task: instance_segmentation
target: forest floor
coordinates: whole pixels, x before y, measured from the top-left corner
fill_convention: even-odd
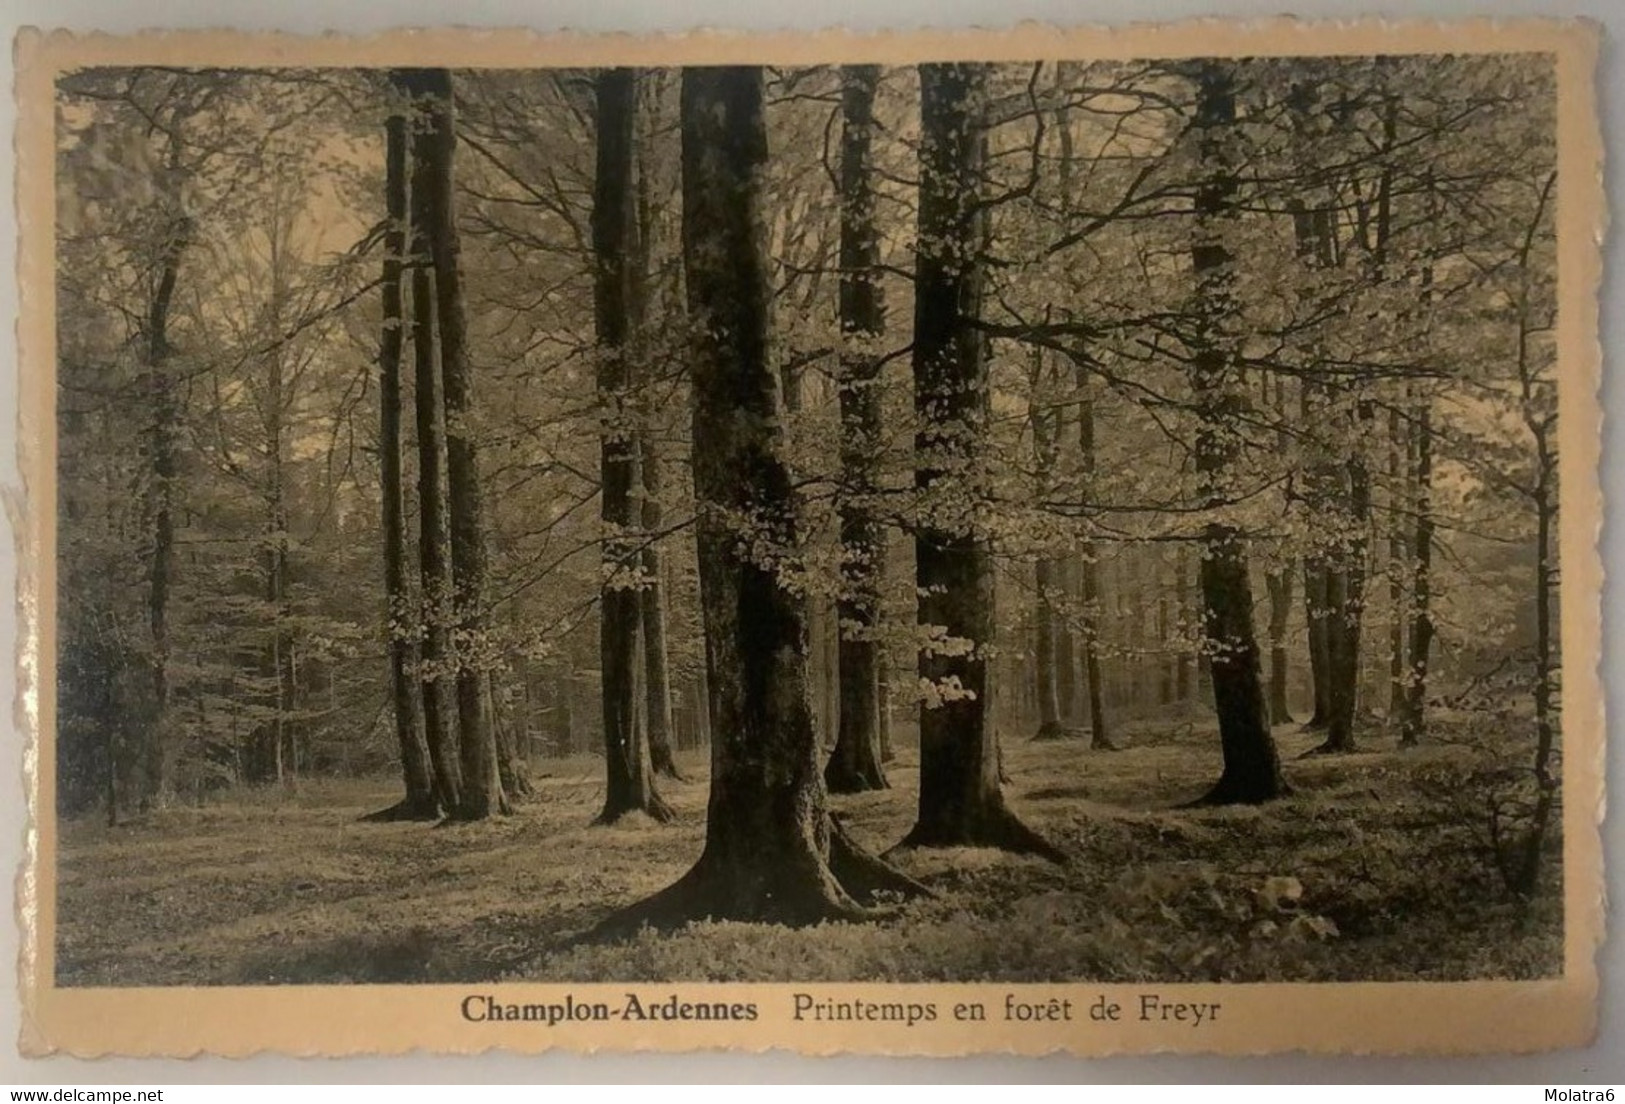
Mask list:
[[[1065,866],[988,850],[915,851],[895,856],[899,865],[936,891],[884,922],[799,929],[715,922],[611,945],[583,945],[577,937],[614,910],[665,886],[684,872],[702,850],[706,788],[702,753],[680,756],[690,781],[662,783],[680,819],[665,826],[640,817],[611,827],[591,826],[602,796],[601,761],[590,757],[536,763],[536,794],[508,818],[467,826],[362,823],[357,818],[396,799],[395,779],[303,782],[297,791],[234,794],[200,807],[169,808],[113,829],[91,818],[61,826],[57,970],[59,985],[126,985],[461,982],[484,980],[1381,980],[1543,976],[1562,972],[1561,839],[1551,832],[1541,892],[1523,903],[1506,894],[1486,843],[1491,779],[1502,758],[1480,738],[1400,752],[1378,731],[1352,756],[1296,758],[1318,740],[1290,725],[1276,730],[1293,796],[1262,807],[1182,808],[1218,776],[1217,739],[1211,721],[1124,726],[1122,752],[1090,753],[1080,741],[1007,741],[1008,797],[1022,816],[1073,856]],[[908,748],[888,767],[892,790],[831,799],[855,839],[879,851],[900,840],[912,822],[918,759]],[[1521,762],[1521,739],[1498,750]]]

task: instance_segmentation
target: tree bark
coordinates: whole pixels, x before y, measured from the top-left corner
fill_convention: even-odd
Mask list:
[[[1327,727],[1331,711],[1330,704],[1331,693],[1328,626],[1330,614],[1329,573],[1325,560],[1317,556],[1306,556],[1303,563],[1304,596],[1313,698],[1313,709],[1310,717],[1302,726],[1307,730],[1319,730]]]
[[[389,635],[389,685],[405,790],[404,800],[375,816],[379,819],[434,819],[439,813],[419,697],[414,681],[417,664],[416,646],[408,627],[412,620],[408,587],[401,430],[401,379],[404,318],[402,280],[408,213],[407,122],[403,113],[394,110],[386,121],[385,190],[387,220],[381,288],[382,324],[379,353],[381,486],[386,623]]]
[[[778,552],[796,548],[797,512],[792,480],[784,458],[783,397],[769,358],[769,267],[763,209],[768,161],[763,75],[760,67],[696,67],[683,70],[681,95],[683,255],[692,338],[693,454],[697,540],[712,730],[712,766],[705,849],[695,866],[671,887],[606,920],[595,933],[601,937],[627,934],[646,924],[667,928],[701,917],[802,924],[869,915],[859,902],[881,890],[920,891],[920,886],[853,846],[829,815],[820,774],[808,676],[806,604],[779,582]]]
[[[985,157],[986,70],[975,64],[921,64],[921,136],[913,359],[916,418],[915,481],[919,518],[915,541],[919,622],[935,639],[921,649],[919,675],[943,700],[922,702],[920,713],[920,796],[917,822],[902,843],[906,846],[995,846],[1062,859],[1061,852],[1018,819],[1006,805],[1000,787],[992,670],[987,651],[994,639],[994,571],[988,538],[977,530],[975,511],[984,491],[979,473],[991,405],[985,341],[975,326],[983,292],[982,251],[986,211],[981,202]]]
[[[1176,599],[1179,611],[1181,625],[1186,627],[1187,632],[1200,618],[1193,609],[1190,594],[1191,573],[1188,561],[1188,550],[1182,542],[1176,551]],[[1192,699],[1192,656],[1188,645],[1182,645],[1176,663],[1176,698],[1183,703]]]
[[[451,632],[453,619],[445,472],[444,408],[437,345],[435,276],[427,236],[430,192],[426,180],[429,169],[423,146],[419,81],[411,70],[396,70],[391,76],[396,85],[412,98],[410,220],[414,392],[418,466],[420,603],[423,620],[420,677],[426,740],[440,806],[449,816],[462,804],[463,778],[456,724],[451,712]]]
[[[1082,652],[1090,731],[1090,750],[1117,750],[1117,745],[1112,741],[1105,712],[1103,677],[1100,659],[1101,588],[1099,574],[1098,549],[1093,539],[1086,539],[1081,547],[1079,560],[1082,633],[1080,643]],[[1097,464],[1094,398],[1085,396],[1079,403],[1078,424],[1080,468],[1087,488],[1092,492]],[[1087,388],[1089,382],[1081,369],[1078,380],[1080,388]],[[1181,590],[1181,605],[1185,599]]]
[[[1389,633],[1389,685],[1388,725],[1401,728],[1406,708],[1406,641],[1408,633],[1408,610],[1406,601],[1407,545],[1405,538],[1405,517],[1413,507],[1405,490],[1408,480],[1406,460],[1408,435],[1403,428],[1399,409],[1390,411],[1388,424],[1389,462],[1388,467],[1390,512],[1387,574],[1390,616]]]
[[[1034,609],[1035,625],[1035,685],[1039,723],[1034,740],[1049,740],[1065,738],[1066,734],[1061,717],[1056,639],[1058,628],[1051,597],[1056,587],[1057,561],[1042,555],[1035,565],[1034,577],[1035,583]]]
[[[661,535],[664,524],[665,459],[656,440],[657,412],[647,334],[650,291],[650,250],[655,227],[648,172],[636,150],[641,139],[634,124],[632,161],[635,178],[635,238],[632,248],[629,312],[630,373],[644,390],[638,401],[638,470],[641,481],[639,517],[644,537],[639,625],[642,641],[644,712],[650,760],[655,775],[685,781],[673,755],[676,737],[667,634],[667,593]],[[658,78],[652,95],[659,97]],[[634,85],[648,84],[634,76]]]
[[[503,793],[510,802],[531,796],[534,792],[526,767],[523,751],[519,746],[513,731],[503,718],[496,678],[487,673],[485,693],[488,697],[488,709],[496,751],[498,775]]]
[[[1408,667],[1407,703],[1401,729],[1400,745],[1413,747],[1424,739],[1427,731],[1426,700],[1430,651],[1434,628],[1431,615],[1431,570],[1434,523],[1432,513],[1432,452],[1431,399],[1423,396],[1415,427],[1417,451],[1414,542],[1411,552],[1411,607]]]
[[[1270,717],[1273,724],[1283,724],[1292,721],[1288,701],[1289,656],[1286,644],[1286,636],[1291,609],[1293,585],[1291,570],[1272,571],[1265,577],[1270,604],[1269,634],[1271,648],[1269,682]]]
[[[142,731],[139,750],[142,785],[136,805],[143,811],[166,800],[168,788],[165,742],[169,724],[169,654],[168,605],[174,567],[174,503],[177,474],[176,443],[181,406],[168,365],[172,351],[168,337],[168,322],[182,257],[191,240],[192,226],[185,216],[176,217],[163,246],[159,278],[146,315],[146,375],[153,410],[149,441],[151,453],[151,480],[149,490],[152,542],[148,571],[147,609],[151,642],[152,718]]]
[[[1361,632],[1364,606],[1365,568],[1370,501],[1369,474],[1357,444],[1369,430],[1369,419],[1362,416],[1357,423],[1363,428],[1349,437],[1356,454],[1344,463],[1345,498],[1339,504],[1344,530],[1337,549],[1339,566],[1331,575],[1327,598],[1329,608],[1327,674],[1330,686],[1330,708],[1326,740],[1316,751],[1326,753],[1347,753],[1356,749],[1354,730],[1359,693]]]
[[[604,530],[600,600],[600,663],[606,773],[605,801],[597,823],[610,824],[629,812],[641,811],[658,820],[671,820],[672,812],[656,790],[647,729],[639,723],[637,663],[643,599],[638,569],[642,565],[641,516],[634,516],[632,490],[640,482],[638,439],[631,400],[631,353],[637,277],[633,255],[637,234],[637,212],[633,173],[636,91],[636,71],[626,68],[602,70],[597,79],[597,157],[591,232],[596,265],[594,300],[598,349],[597,392],[602,411],[601,450],[601,514]]]
[[[654,773],[680,781],[685,780],[674,759],[674,728],[666,626],[666,592],[661,551],[655,536],[664,524],[664,511],[660,500],[663,484],[660,455],[652,439],[646,432],[640,442],[640,469],[643,487],[641,518],[646,543],[642,554],[643,586],[640,592],[640,626],[643,638],[645,710],[651,765]]]
[[[1064,738],[1059,688],[1057,636],[1059,629],[1054,603],[1061,576],[1058,560],[1041,553],[1034,566],[1034,623],[1035,627],[1034,686],[1039,723],[1034,740],[1051,740]],[[1032,434],[1037,497],[1040,501],[1050,494],[1059,453],[1055,417],[1046,407],[1049,399],[1045,385],[1045,365],[1042,347],[1035,346],[1031,352],[1029,376],[1028,420]]]
[[[887,562],[886,534],[875,507],[879,486],[878,462],[884,445],[880,343],[885,330],[885,307],[881,284],[880,232],[876,223],[871,146],[873,107],[880,71],[875,65],[842,68],[842,135],[840,177],[839,314],[841,336],[839,404],[842,477],[839,505],[842,551],[842,587],[838,605],[838,727],[836,743],[823,776],[830,792],[849,793],[887,788],[881,745],[881,597]]]
[[[421,113],[414,140],[419,170],[413,181],[413,193],[423,190],[424,231],[434,275],[434,291],[445,421],[447,489],[453,607],[457,630],[455,695],[459,734],[458,747],[462,778],[461,799],[452,814],[456,820],[473,821],[509,811],[500,780],[494,733],[491,727],[485,675],[489,666],[485,598],[486,555],[472,379],[460,266],[460,245],[454,203],[455,124],[450,71],[443,69],[407,70]]]
[[[1240,448],[1233,422],[1240,412],[1233,337],[1234,258],[1224,240],[1225,224],[1233,220],[1237,179],[1228,154],[1236,117],[1234,78],[1228,63],[1202,62],[1198,70],[1198,100],[1195,120],[1206,174],[1198,186],[1195,204],[1197,227],[1192,253],[1200,307],[1190,372],[1199,420],[1194,458],[1208,508],[1218,509],[1226,499],[1225,477]],[[1204,527],[1205,552],[1200,571],[1205,641],[1224,757],[1222,777],[1202,800],[1205,804],[1257,803],[1286,793],[1270,725],[1252,619],[1252,602],[1246,548],[1240,531],[1215,519]]]

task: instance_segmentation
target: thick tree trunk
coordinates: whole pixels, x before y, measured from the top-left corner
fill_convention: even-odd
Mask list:
[[[389,636],[389,685],[406,792],[402,801],[374,816],[378,819],[434,819],[439,813],[415,675],[417,664],[407,579],[406,532],[401,447],[401,378],[404,320],[402,278],[408,214],[407,123],[403,113],[393,112],[386,121],[386,225],[381,289],[382,315],[379,356],[381,485],[386,623]]]
[[[398,87],[412,95],[410,219],[414,394],[418,468],[420,601],[423,621],[420,678],[426,741],[440,806],[449,816],[462,804],[463,780],[456,721],[452,714],[451,637],[453,618],[445,473],[444,409],[437,343],[435,278],[427,236],[430,192],[425,180],[428,168],[420,143],[423,125],[415,71],[400,70],[391,75]]]
[[[1199,69],[1196,119],[1207,175],[1198,188],[1195,206],[1199,225],[1191,253],[1202,312],[1189,373],[1200,420],[1194,458],[1208,507],[1215,508],[1225,502],[1227,470],[1237,457],[1238,446],[1231,421],[1239,414],[1235,354],[1225,333],[1233,306],[1234,259],[1224,240],[1224,224],[1234,218],[1233,199],[1237,184],[1228,149],[1236,118],[1233,76],[1226,63],[1203,62]],[[1205,553],[1200,571],[1205,636],[1224,759],[1222,778],[1202,800],[1209,804],[1262,802],[1287,792],[1270,728],[1258,649],[1252,622],[1252,602],[1246,549],[1242,535],[1231,526],[1211,520],[1204,529]]]
[[[673,814],[657,792],[646,727],[639,724],[637,663],[643,599],[637,569],[641,564],[640,516],[634,516],[632,492],[640,480],[638,443],[630,392],[632,382],[629,343],[632,338],[637,276],[632,254],[637,230],[633,169],[636,91],[635,71],[610,68],[597,77],[598,136],[592,226],[596,271],[594,295],[598,349],[597,392],[602,411],[601,452],[601,495],[603,584],[600,593],[600,654],[606,776],[605,802],[597,821],[608,825],[629,812],[642,811],[658,820],[669,820]]]
[[[683,70],[681,102],[683,149],[683,256],[692,335],[693,453],[697,540],[712,726],[712,768],[705,849],[695,866],[670,888],[606,920],[597,931],[599,936],[623,935],[644,924],[666,927],[705,917],[804,924],[868,914],[859,902],[882,890],[921,891],[914,882],[852,846],[829,815],[818,765],[806,650],[808,640],[806,604],[779,583],[773,551],[796,548],[797,513],[791,476],[783,457],[783,406],[778,379],[769,362],[770,290],[763,207],[768,158],[762,70],[756,67],[703,67]]]
[[[877,469],[884,442],[879,342],[885,331],[885,308],[880,281],[880,236],[875,220],[871,144],[878,66],[861,66],[842,69],[842,136],[840,178],[839,313],[842,338],[839,394],[842,478],[839,504],[842,548],[842,589],[837,608],[839,704],[837,741],[823,775],[830,792],[847,793],[887,788],[881,745],[881,596],[887,561],[886,534],[876,510],[879,482]]]
[[[508,810],[501,784],[484,678],[489,665],[485,602],[486,557],[474,405],[454,199],[455,125],[450,72],[443,69],[407,70],[421,112],[414,141],[418,162],[412,191],[423,191],[424,230],[432,266],[444,407],[452,585],[458,644],[455,651],[459,757],[462,775],[461,799],[452,814],[457,820],[479,820]]]
[[[973,326],[980,311],[985,210],[980,197],[985,158],[986,70],[975,64],[921,64],[921,138],[913,361],[917,431],[915,450],[918,526],[915,539],[919,623],[934,639],[921,650],[918,675],[940,700],[923,701],[920,712],[921,767],[918,820],[902,844],[922,846],[995,846],[1062,859],[1061,852],[1021,822],[1006,805],[1000,787],[992,670],[987,651],[994,641],[995,576],[988,537],[976,530],[975,510],[985,491],[979,471],[991,404],[985,339]]]

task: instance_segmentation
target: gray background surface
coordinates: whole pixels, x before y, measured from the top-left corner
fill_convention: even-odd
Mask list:
[[[293,1083],[618,1081],[735,1082],[835,1081],[1173,1082],[1474,1082],[1567,1085],[1625,1083],[1625,962],[1615,921],[1600,960],[1604,991],[1599,1038],[1589,1049],[1533,1056],[1456,1059],[1147,1057],[1102,1059],[984,1057],[956,1060],[862,1058],[808,1059],[789,1054],[579,1055],[309,1059],[263,1056],[249,1060],[23,1060],[15,1052],[19,1015],[15,981],[17,927],[0,920],[0,1083],[46,1086],[267,1082]],[[681,31],[704,26],[748,30],[1009,26],[1024,21],[1107,24],[1213,16],[1259,18],[1283,14],[1280,0],[888,0],[465,0],[455,4],[389,0],[344,4],[298,0],[253,4],[223,0],[7,0],[0,29],[8,43],[20,26],[127,32],[154,27],[272,29],[300,33],[377,31],[398,27],[444,25],[597,31]],[[1604,400],[1603,487],[1609,510],[1602,537],[1605,571],[1603,673],[1613,738],[1625,713],[1625,655],[1616,640],[1625,618],[1625,530],[1618,511],[1625,491],[1625,288],[1621,284],[1621,233],[1609,234],[1603,290]],[[1625,81],[1618,38],[1625,35],[1625,2],[1609,0],[1299,0],[1290,12],[1306,18],[1525,16],[1588,17],[1605,25],[1600,92],[1605,142],[1613,165],[1625,147]],[[16,306],[12,61],[9,47],[0,52],[0,85],[8,90],[0,110],[0,224],[0,457],[0,485],[16,490]],[[0,722],[0,880],[10,917],[24,829],[21,736],[5,719]],[[9,719],[14,690],[16,553],[8,529],[0,547],[0,716]],[[1621,899],[1621,837],[1617,812],[1603,827],[1612,899]],[[1625,794],[1620,746],[1611,740],[1608,791]],[[1609,208],[1621,217],[1621,173],[1613,171],[1607,185]]]

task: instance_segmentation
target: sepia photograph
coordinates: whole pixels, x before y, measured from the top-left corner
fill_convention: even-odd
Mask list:
[[[764,51],[547,53],[535,65],[408,47],[385,59],[264,51],[262,64],[178,50],[60,52],[49,68],[49,187],[41,374],[52,486],[31,488],[52,553],[42,595],[36,821],[48,824],[36,932],[40,995],[127,991],[445,990],[448,1021],[783,1021],[788,1032],[876,1021],[918,1033],[964,1016],[920,986],[975,986],[994,1029],[1055,1021],[1051,1045],[1079,1047],[1086,1002],[1119,985],[1122,1017],[1195,1040],[1246,983],[1516,983],[1591,1000],[1601,728],[1596,677],[1595,334],[1565,326],[1596,316],[1586,251],[1595,164],[1565,161],[1558,48],[1595,40],[1544,26],[1530,47],[1508,31],[1452,48],[1236,45],[1133,53],[1037,34],[1003,44]]]

